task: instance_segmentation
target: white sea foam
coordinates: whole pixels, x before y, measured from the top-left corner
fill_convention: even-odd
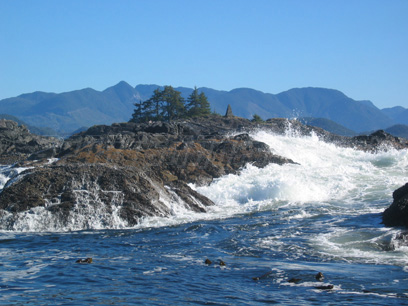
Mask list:
[[[281,165],[271,164],[262,169],[249,165],[238,175],[229,175],[216,180],[211,185],[202,187],[196,187],[197,191],[209,197],[219,205],[243,211],[257,209],[264,207],[269,208],[289,203],[300,204],[314,202],[343,202],[344,204],[365,201],[380,201],[389,200],[393,190],[405,183],[408,171],[408,161],[407,150],[398,151],[392,150],[375,154],[359,151],[348,148],[341,148],[334,145],[320,141],[318,137],[313,135],[309,137],[272,135],[262,131],[252,135],[255,139],[267,143],[275,154],[290,158],[300,164],[291,164]]]
[[[19,174],[24,171],[31,168],[27,167],[14,167],[11,165],[0,165],[0,193],[6,185],[6,184],[10,184],[17,180],[19,178]]]

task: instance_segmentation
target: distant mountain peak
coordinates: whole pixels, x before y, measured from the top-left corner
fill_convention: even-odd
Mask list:
[[[107,89],[104,90],[104,92],[111,90],[134,90],[134,89],[131,85],[126,82],[122,80],[123,81],[121,81],[115,85],[107,88]]]

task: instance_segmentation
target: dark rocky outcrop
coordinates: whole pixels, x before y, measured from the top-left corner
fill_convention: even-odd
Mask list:
[[[121,219],[126,226],[135,226],[141,218],[149,216],[169,216],[174,214],[172,202],[189,211],[204,212],[208,206],[213,205],[212,201],[190,188],[188,183],[204,185],[225,174],[236,173],[249,162],[261,168],[272,162],[280,164],[293,162],[285,158],[274,155],[266,144],[253,140],[246,132],[233,136],[228,136],[229,132],[242,130],[247,120],[222,118],[210,120],[206,119],[169,123],[159,122],[148,124],[122,123],[109,126],[95,126],[66,140],[62,145],[46,152],[44,157],[39,152],[30,156],[40,158],[57,157],[58,161],[51,164],[27,160],[18,164],[31,167],[5,186],[0,195],[0,204],[2,228],[14,229],[21,218],[20,213],[40,209],[48,214],[52,214],[60,228],[72,228],[73,219],[78,223],[74,229],[90,227],[90,219],[81,220],[85,214],[102,216],[103,222],[109,223],[113,215]]]
[[[21,180],[4,189],[0,197],[0,208],[14,214],[37,207],[43,207],[52,213],[57,215],[61,226],[68,227],[73,212],[80,210],[86,213],[86,204],[94,211],[98,211],[107,214],[112,214],[114,209],[118,208],[118,216],[125,220],[128,225],[136,225],[139,218],[146,216],[166,216],[172,213],[169,207],[164,204],[163,197],[166,201],[182,199],[187,209],[195,211],[205,211],[204,207],[213,204],[210,200],[197,193],[185,184],[178,181],[166,182],[171,192],[166,191],[160,178],[149,177],[143,170],[136,167],[127,166],[121,167],[117,165],[85,163],[57,164],[27,170]],[[10,222],[13,222],[13,218],[9,218]]]
[[[394,148],[397,149],[403,149],[408,147],[408,140],[403,138],[397,137],[391,135],[382,130],[379,130],[369,135],[360,136],[356,136],[352,138],[352,143],[356,149],[368,151],[376,151],[380,149]]]
[[[392,226],[399,227],[403,226],[408,227],[408,183],[393,192],[393,202],[384,212],[382,218],[385,226]]]
[[[32,154],[36,152],[40,155],[42,151],[52,150],[54,152],[47,155],[55,155],[55,148],[57,148],[61,142],[61,140],[50,137],[44,137],[32,134],[28,130],[25,126],[20,126],[14,121],[4,119],[0,119],[0,164],[10,164],[27,158]]]

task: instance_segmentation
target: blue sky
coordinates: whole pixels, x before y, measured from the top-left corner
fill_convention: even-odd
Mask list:
[[[102,90],[123,80],[134,86],[138,84],[151,84],[193,87],[208,87],[220,90],[248,87],[274,94],[296,87],[321,87],[337,89],[356,100],[370,100],[380,108],[400,105],[408,108],[408,0],[159,0],[81,0],[59,1],[0,0],[0,99],[34,91],[61,92],[89,87]]]

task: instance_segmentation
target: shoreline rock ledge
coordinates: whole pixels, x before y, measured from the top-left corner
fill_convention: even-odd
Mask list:
[[[384,225],[390,227],[404,227],[408,228],[408,182],[404,185],[393,192],[393,202],[383,213],[382,217]]]

